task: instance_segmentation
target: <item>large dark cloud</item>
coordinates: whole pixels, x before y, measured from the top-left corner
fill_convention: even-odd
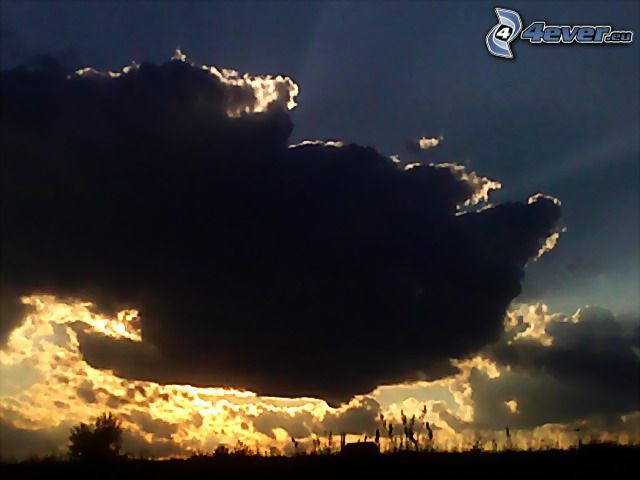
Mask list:
[[[110,311],[126,306],[142,310],[144,342],[154,345],[154,362],[119,364],[126,374],[161,380],[242,386],[265,394],[312,395],[338,401],[381,384],[440,375],[447,357],[461,357],[499,338],[504,310],[519,292],[525,263],[534,255],[559,218],[559,207],[546,197],[530,203],[506,203],[479,212],[456,216],[457,208],[473,196],[476,187],[451,169],[426,166],[405,170],[373,149],[350,145],[338,148],[315,144],[288,149],[292,122],[278,101],[266,112],[228,118],[228,108],[253,102],[250,89],[229,86],[208,72],[184,62],[173,61],[161,66],[145,65],[117,78],[95,75],[65,77],[57,69],[5,71],[1,78],[2,217],[1,272],[3,303],[13,305],[20,294],[40,292],[91,299]]]
[[[598,307],[585,307],[575,314],[572,321],[567,321],[568,317],[560,315],[546,326],[546,331],[554,340],[548,347],[537,341],[526,339],[513,341],[513,332],[505,334],[502,340],[487,349],[486,353],[499,364],[502,372],[500,378],[490,379],[476,372],[471,377],[476,425],[485,428],[501,428],[508,424],[517,428],[529,428],[548,423],[568,423],[595,416],[618,421],[621,415],[640,410],[640,357],[634,349],[639,347],[637,335],[619,322],[609,310]],[[518,401],[518,414],[511,414],[503,403],[510,400]]]

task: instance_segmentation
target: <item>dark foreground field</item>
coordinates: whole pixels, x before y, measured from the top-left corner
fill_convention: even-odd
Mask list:
[[[201,457],[184,460],[151,461],[139,460],[128,460],[98,464],[52,461],[5,464],[1,466],[1,478],[41,478],[82,479],[105,478],[121,479],[130,478],[169,478],[173,479],[194,478],[301,478],[309,476],[329,478],[337,475],[358,478],[366,476],[397,478],[409,475],[414,478],[437,478],[441,479],[465,477],[482,478],[534,478],[546,480],[560,476],[567,478],[590,478],[594,475],[615,477],[628,476],[634,471],[640,471],[640,447],[608,447],[566,451],[508,452],[499,453],[479,452],[451,453],[414,453],[408,452],[362,457],[347,457],[340,455],[313,455],[293,457],[261,457],[243,456]]]

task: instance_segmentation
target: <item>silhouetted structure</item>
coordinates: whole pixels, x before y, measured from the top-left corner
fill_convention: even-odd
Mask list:
[[[343,456],[356,457],[365,457],[376,456],[380,454],[380,452],[377,443],[368,441],[366,442],[350,443],[345,445],[341,452]]]

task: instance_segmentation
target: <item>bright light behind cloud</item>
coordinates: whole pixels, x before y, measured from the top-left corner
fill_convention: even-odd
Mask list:
[[[299,92],[299,87],[290,77],[280,75],[274,76],[270,75],[256,76],[245,73],[241,75],[238,71],[231,69],[205,65],[199,65],[190,61],[191,66],[196,66],[210,73],[219,79],[223,84],[237,87],[251,93],[250,98],[243,102],[236,99],[228,102],[227,113],[229,117],[236,118],[244,114],[265,112],[274,104],[278,104],[289,110],[297,106],[295,99]],[[98,76],[110,78],[117,78],[127,74],[139,67],[135,62],[130,65],[126,66],[120,71],[100,71],[90,67],[81,68],[74,72],[79,76]],[[170,59],[176,61],[187,62],[187,55],[178,48]]]
[[[534,260],[535,261],[539,260],[544,255],[554,249],[557,244],[562,233],[566,232],[566,227],[557,227],[557,229],[544,239]],[[530,196],[528,200],[528,204],[532,204],[542,198],[550,200],[555,204],[559,206],[561,205],[561,201],[559,199],[552,196],[541,193],[537,193],[537,194]]]
[[[94,418],[105,411],[111,411],[121,420],[126,430],[130,453],[137,454],[142,449],[152,456],[185,455],[199,451],[210,451],[219,444],[234,445],[240,443],[261,451],[293,453],[291,437],[297,437],[299,450],[312,448],[314,438],[328,442],[328,433],[332,432],[335,438],[343,431],[349,432],[348,441],[364,438],[358,429],[382,428],[379,416],[400,426],[403,414],[406,418],[415,417],[417,436],[427,443],[426,421],[435,433],[430,445],[439,449],[468,448],[476,439],[477,431],[472,428],[475,415],[472,382],[472,375],[482,375],[490,382],[500,380],[504,368],[482,355],[452,361],[460,373],[441,379],[380,387],[368,395],[356,397],[336,409],[319,399],[264,397],[249,391],[227,388],[204,388],[187,385],[163,385],[153,382],[121,378],[112,371],[94,368],[82,356],[78,332],[103,336],[119,342],[143,342],[138,313],[134,310],[124,310],[112,318],[97,313],[90,302],[57,299],[53,296],[35,295],[22,298],[30,311],[11,333],[0,351],[0,419],[13,427],[32,431],[55,430],[63,432],[58,445],[62,450],[66,444],[65,427]],[[545,327],[552,322],[578,322],[580,311],[573,316],[549,315],[546,305],[516,307],[505,319],[505,331],[516,342],[528,340],[549,346],[554,342]],[[525,446],[535,438],[540,442],[552,434],[561,447],[575,444],[575,437],[563,425],[544,425],[526,435],[513,433],[513,445]],[[504,402],[504,408],[512,415],[519,415],[519,402],[513,399]],[[491,439],[500,438],[501,432],[485,432],[486,447],[491,449]],[[385,449],[398,439],[388,437],[383,429],[382,444]]]
[[[215,448],[218,444],[234,445],[238,442],[288,452],[296,422],[301,422],[317,435],[323,436],[334,425],[349,431],[352,427],[348,421],[342,424],[334,422],[344,413],[362,406],[364,398],[357,397],[338,408],[333,408],[320,399],[261,397],[252,392],[226,388],[202,388],[185,385],[162,385],[152,382],[119,378],[113,371],[93,368],[82,356],[78,334],[79,329],[89,334],[105,336],[118,341],[141,342],[142,336],[136,310],[124,310],[111,319],[94,312],[90,302],[59,300],[51,296],[29,296],[22,299],[31,310],[10,334],[0,353],[0,417],[15,427],[30,430],[50,429],[89,420],[107,410],[115,413],[129,432],[157,447],[170,442],[184,453]],[[434,382],[420,382],[425,386],[447,390],[454,402],[430,402],[413,406],[429,408],[428,420],[441,431],[436,444],[443,448],[461,445],[463,441],[440,415],[440,411],[448,411],[466,421],[473,420],[473,407],[469,377],[473,368],[485,372],[491,379],[499,375],[496,365],[485,359],[478,357],[456,363],[462,373]],[[257,429],[257,418],[270,414],[278,415],[281,426],[275,425],[271,432]],[[409,412],[410,402],[406,405],[391,404],[382,406],[387,418],[400,421],[400,409]],[[370,410],[371,421],[375,422],[379,412]],[[378,405],[375,392],[370,397],[374,405]]]
[[[477,174],[476,172],[468,171],[464,166],[453,163],[442,163],[438,164],[430,164],[433,166],[439,168],[444,168],[448,169],[452,172],[459,178],[467,183],[472,188],[473,192],[472,196],[465,203],[466,206],[476,205],[480,203],[488,202],[490,192],[493,190],[498,190],[502,188],[502,184],[499,182]]]
[[[112,371],[93,368],[84,359],[80,351],[77,331],[78,327],[90,333],[127,341],[141,341],[140,330],[134,326],[135,312],[131,310],[121,312],[114,318],[107,318],[91,311],[91,304],[86,302],[63,302],[49,296],[31,296],[22,300],[33,309],[12,332],[0,353],[1,382],[0,389],[0,416],[18,428],[33,429],[51,428],[63,423],[86,421],[106,410],[115,411],[127,429],[137,433],[149,442],[164,439],[147,430],[164,427],[172,432],[171,440],[188,450],[206,448],[215,438],[215,443],[235,443],[239,440],[253,445],[256,441],[271,442],[265,435],[258,434],[244,423],[244,418],[266,411],[279,411],[294,415],[304,410],[319,419],[331,410],[324,401],[310,399],[280,399],[260,398],[251,392],[225,388],[198,388],[187,385],[160,385],[156,383],[118,378]],[[145,419],[156,426],[146,430],[136,419]],[[29,383],[19,385],[19,392],[14,388],[25,376],[32,379]]]
[[[341,148],[345,146],[345,142],[336,140],[325,140],[327,141],[319,140],[304,140],[296,144],[289,145],[290,150],[291,149],[309,145],[318,145],[328,147]]]

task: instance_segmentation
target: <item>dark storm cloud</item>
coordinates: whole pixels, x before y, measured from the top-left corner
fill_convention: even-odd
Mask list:
[[[305,438],[312,434],[321,435],[326,435],[330,432],[337,435],[341,433],[362,435],[361,434],[373,435],[378,425],[378,419],[380,412],[380,405],[374,399],[365,397],[360,401],[336,411],[328,413],[322,420],[318,420],[310,412],[304,411],[291,414],[284,412],[265,411],[256,416],[253,420],[253,425],[257,431],[275,438],[274,429],[279,428],[284,429],[292,438]]]
[[[553,338],[552,345],[545,346],[535,341],[522,339],[508,344],[513,336],[506,335],[502,341],[489,349],[490,354],[502,367],[511,366],[510,370],[501,367],[502,375],[496,379],[489,379],[484,375],[473,373],[471,380],[477,425],[484,428],[501,428],[507,424],[517,428],[529,428],[548,423],[566,423],[596,416],[618,420],[620,415],[640,410],[640,358],[634,348],[639,346],[635,332],[626,330],[610,311],[599,307],[585,307],[576,314],[577,323],[570,321],[552,321],[545,329]],[[511,400],[518,401],[518,414],[510,413],[503,402]]]
[[[0,420],[0,459],[7,461],[28,457],[38,451],[44,455],[53,454],[58,454],[60,450],[60,445],[64,443],[70,429],[70,425],[64,423],[54,428],[34,430],[14,427],[11,423],[4,420]]]
[[[329,413],[323,420],[322,425],[324,432],[338,432],[350,434],[365,434],[372,436],[379,425],[378,420],[380,412],[380,407],[376,400],[369,398],[364,398],[360,404],[353,405],[341,411],[334,413]]]
[[[177,426],[162,420],[152,418],[148,413],[140,411],[135,411],[130,415],[130,419],[146,433],[151,433],[155,439],[171,439],[171,437],[177,430]]]
[[[172,456],[183,455],[186,453],[184,448],[178,444],[168,439],[153,437],[152,441],[147,441],[144,437],[137,433],[126,430],[123,433],[122,444],[123,451],[134,457],[143,458],[164,458]]]
[[[102,75],[65,76],[53,69],[32,72],[20,69],[1,73],[2,195],[1,292],[10,306],[21,294],[43,292],[92,300],[108,311],[130,306],[141,309],[144,341],[157,350],[157,361],[126,364],[127,375],[169,381],[245,387],[264,394],[319,396],[340,401],[381,384],[438,376],[451,368],[440,368],[449,357],[462,357],[499,338],[506,306],[520,293],[524,264],[534,256],[559,219],[559,206],[545,197],[529,203],[507,203],[475,213],[456,215],[458,207],[474,196],[476,186],[451,169],[423,166],[405,170],[374,150],[353,145],[337,148],[314,144],[288,149],[293,124],[278,102],[265,112],[228,118],[229,107],[251,104],[252,91],[227,85],[208,72],[184,62],[173,61],[161,66],[144,65],[117,79]]]
[[[253,423],[256,431],[263,433],[275,439],[274,429],[279,428],[284,429],[292,438],[306,438],[315,430],[317,430],[317,422],[309,412],[303,412],[292,415],[282,412],[264,412],[254,418]]]

